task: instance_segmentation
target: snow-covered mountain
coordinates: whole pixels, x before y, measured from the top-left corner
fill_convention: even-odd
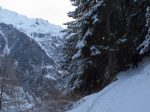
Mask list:
[[[60,32],[64,29],[62,27],[55,25],[51,24],[47,21],[42,19],[34,18],[29,18],[23,15],[17,14],[16,12],[10,11],[1,7],[0,8],[0,23],[10,24],[14,26],[14,27],[22,32],[23,32],[29,36],[29,37],[33,39],[40,45],[42,49],[46,51],[47,54],[51,57],[56,58],[55,52],[56,54],[57,52],[57,51],[64,40],[63,35],[65,34]]]
[[[1,6],[0,8],[0,22],[7,23],[7,24],[11,24],[22,31],[23,31],[29,34],[30,35],[35,32],[38,33],[42,33],[44,34],[51,33],[52,36],[60,36],[61,34],[60,35],[60,30],[61,30],[63,29],[59,26],[48,23],[48,21],[41,19],[37,18],[33,18],[33,19],[27,17],[23,15],[17,14],[16,12],[10,11],[6,9],[3,9]]]
[[[15,112],[16,104],[16,99],[18,99],[17,105],[19,105],[19,109],[21,105],[20,111],[27,110],[35,107],[32,106],[36,106],[40,103],[45,102],[52,98],[54,100],[58,98],[57,96],[61,94],[57,87],[58,83],[57,79],[61,76],[62,72],[58,67],[55,62],[58,58],[59,48],[60,50],[60,45],[64,42],[63,33],[61,33],[62,28],[59,26],[51,24],[44,20],[40,19],[35,19],[27,18],[26,16],[20,15],[14,12],[1,8],[0,9],[0,66],[0,71],[3,69],[5,64],[1,64],[6,60],[6,64],[5,68],[8,69],[6,74],[10,79],[10,75],[14,75],[11,77],[16,77],[19,84],[12,86],[9,82],[4,85],[6,86],[10,86],[12,90],[5,88],[4,95],[9,96],[3,99],[10,105],[9,109],[13,108],[11,112]],[[16,96],[16,97],[12,96],[12,91],[16,95],[24,95],[20,97]],[[15,67],[13,74],[9,69]],[[9,65],[9,60],[14,60]],[[14,104],[9,104],[9,99]],[[0,79],[4,78],[0,75]],[[2,80],[0,80],[0,83],[2,83]],[[10,72],[8,75],[8,70]],[[49,108],[49,104],[48,106],[47,108]]]
[[[109,85],[101,91],[97,93],[87,96],[82,99],[77,103],[76,104],[73,110],[67,111],[68,112],[150,112],[150,88],[149,90],[150,84],[150,58],[146,59],[145,58],[144,62],[139,65],[139,68],[135,69],[129,69],[128,71],[122,72],[118,75],[118,80]]]

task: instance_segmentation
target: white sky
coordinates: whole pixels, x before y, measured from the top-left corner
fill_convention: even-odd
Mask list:
[[[66,22],[72,20],[72,19],[67,16],[67,13],[70,11],[74,10],[74,7],[71,5],[70,0],[0,0],[0,6],[6,9],[8,9],[17,12],[17,13],[25,15],[31,18],[42,18],[49,21],[50,23],[54,24],[61,25]]]

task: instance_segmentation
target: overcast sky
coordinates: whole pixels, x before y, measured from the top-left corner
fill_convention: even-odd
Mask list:
[[[19,13],[27,16],[33,18],[42,18],[49,21],[49,22],[54,24],[61,25],[65,22],[72,20],[72,19],[68,17],[66,13],[73,10],[75,8],[71,5],[70,0],[0,0],[0,6],[6,9],[8,9]]]

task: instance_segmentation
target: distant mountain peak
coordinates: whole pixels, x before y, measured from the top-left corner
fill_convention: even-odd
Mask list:
[[[51,24],[46,20],[41,19],[37,18],[29,18],[23,15],[16,13],[16,12],[5,9],[4,10],[1,6],[0,8],[0,23],[10,24],[17,28],[18,29],[30,35],[34,32],[35,33],[43,33],[41,34],[51,33],[52,36],[59,36],[64,34],[60,32],[62,31],[60,30],[64,30],[63,29],[62,27],[57,25]]]

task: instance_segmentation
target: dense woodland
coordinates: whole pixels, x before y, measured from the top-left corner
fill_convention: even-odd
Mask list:
[[[67,40],[63,47],[61,55],[62,57],[61,65],[63,69],[69,71],[69,74],[65,77],[68,82],[68,88],[72,93],[72,91],[83,95],[90,94],[97,91],[102,89],[111,82],[116,79],[116,75],[121,71],[126,70],[131,67],[132,59],[134,53],[137,52],[139,57],[140,62],[143,56],[149,55],[149,51],[150,35],[149,33],[150,29],[150,0],[69,0],[73,3],[71,4],[77,8],[73,11],[68,13],[68,16],[73,18],[75,20],[64,24],[68,25],[66,31]]]

